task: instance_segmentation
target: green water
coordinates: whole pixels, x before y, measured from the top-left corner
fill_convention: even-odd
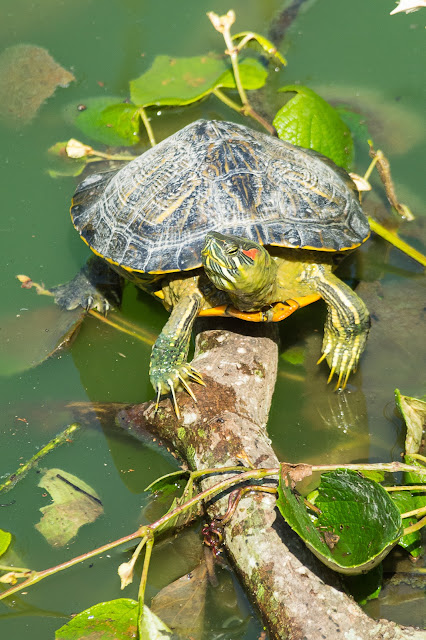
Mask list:
[[[159,53],[182,56],[223,50],[223,43],[206,18],[206,11],[227,12],[227,2],[137,2],[133,0],[75,0],[71,3],[48,0],[2,0],[1,47],[27,42],[44,47],[78,79],[66,89],[58,89],[30,124],[18,131],[1,127],[2,216],[1,221],[2,265],[0,318],[4,322],[52,303],[20,288],[14,277],[20,272],[48,285],[66,281],[82,266],[89,252],[69,223],[68,206],[76,181],[71,178],[54,180],[46,173],[48,146],[79,134],[63,117],[67,103],[102,94],[126,96],[128,80],[140,74]],[[281,365],[268,429],[281,460],[347,462],[358,460],[383,461],[399,459],[404,437],[403,425],[394,410],[393,391],[396,386],[409,395],[425,394],[424,349],[421,320],[422,269],[412,261],[375,238],[344,265],[344,276],[371,282],[376,300],[396,299],[393,315],[372,307],[373,327],[367,350],[346,394],[334,394],[325,385],[327,369],[313,366],[319,356],[324,310],[321,304],[298,313],[283,324]],[[342,96],[346,102],[364,103],[377,121],[386,120],[375,131],[375,139],[389,156],[399,193],[419,218],[402,232],[409,241],[424,251],[425,231],[424,128],[418,125],[424,105],[424,13],[389,17],[394,2],[324,0],[308,3],[281,47],[290,64],[272,77],[273,87],[299,82],[322,90],[324,97]],[[105,401],[132,402],[149,400],[152,394],[147,375],[149,347],[88,319],[71,350],[25,373],[0,379],[1,426],[0,476],[11,472],[72,420],[69,402]],[[138,524],[150,519],[144,487],[160,475],[176,469],[174,463],[157,450],[93,424],[72,443],[57,450],[44,463],[79,475],[101,495],[106,515],[81,530],[77,538],[63,550],[53,550],[33,527],[40,517],[38,509],[49,502],[37,485],[38,475],[34,471],[0,502],[17,502],[0,510],[0,527],[12,532],[20,566],[46,568],[134,530]],[[45,640],[71,615],[99,601],[122,597],[114,569],[125,556],[115,552],[47,580],[0,608],[0,630],[3,638]],[[231,574],[221,571],[219,592],[208,616],[212,637],[258,638],[261,628],[243,595],[234,589]],[[213,98],[191,107],[154,116],[152,124],[159,139],[198,117],[237,119],[237,115]],[[182,560],[177,542],[169,541],[155,553],[148,585],[148,596],[192,568]],[[278,0],[233,2],[238,21],[235,29],[267,33],[272,19],[282,7]],[[159,304],[138,296],[130,285],[125,292],[123,311],[127,318],[141,321],[147,330],[158,334],[167,316]],[[420,624],[403,605],[389,609],[375,608],[372,614],[393,616],[397,621]],[[284,355],[290,348],[293,355],[304,354],[304,364],[288,364]],[[367,152],[358,150],[357,169],[361,173],[368,164]],[[226,628],[242,623],[244,630],[225,636]],[[123,596],[136,597],[137,587],[132,585]]]

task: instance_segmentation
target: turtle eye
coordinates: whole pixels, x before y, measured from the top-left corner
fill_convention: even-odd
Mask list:
[[[226,250],[227,255],[233,256],[237,254],[239,250],[239,247],[236,245],[228,245],[226,249]]]

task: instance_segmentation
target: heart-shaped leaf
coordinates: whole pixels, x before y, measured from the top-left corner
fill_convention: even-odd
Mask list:
[[[173,58],[169,56],[160,56],[156,57],[150,69],[134,80],[130,81],[130,91],[132,102],[143,107],[169,105],[186,105],[199,100],[218,88],[236,88],[235,80],[229,63],[221,59],[207,55],[198,57]],[[252,58],[245,58],[239,66],[242,83],[245,89],[258,89],[264,85],[267,77],[267,71],[260,62]]]
[[[387,554],[399,540],[403,531],[399,510],[381,485],[363,477],[352,471],[343,469],[321,475],[321,483],[315,494],[315,505],[321,513],[312,518],[308,513],[302,498],[296,496],[290,487],[286,477],[280,477],[278,508],[287,522],[298,534],[313,553],[324,563],[336,571],[348,574],[356,574],[368,571],[375,567]]]
[[[296,85],[291,85],[279,89],[283,92],[296,92],[295,96],[284,105],[276,114],[273,123],[280,138],[296,145],[319,152],[331,159],[339,166],[349,170],[353,160],[353,142],[350,130],[333,107],[317,94],[307,87]]]
[[[118,97],[107,96],[89,98],[84,101],[84,105],[70,105],[67,109],[67,119],[71,120],[86,136],[110,146],[130,146],[139,142],[140,120],[138,109],[134,104],[125,103]]]

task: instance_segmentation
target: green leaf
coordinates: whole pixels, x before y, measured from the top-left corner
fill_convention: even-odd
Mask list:
[[[162,620],[145,605],[143,606],[143,615],[139,627],[139,640],[172,640],[172,637],[176,638],[171,631],[162,621]]]
[[[69,141],[64,142],[59,142],[48,149],[48,152],[54,160],[54,167],[48,169],[48,173],[52,178],[63,177],[76,177],[82,173],[87,164],[87,155],[80,158],[70,158],[65,151]]]
[[[0,556],[4,554],[8,548],[10,544],[12,539],[12,535],[8,532],[1,529],[0,530]]]
[[[312,90],[306,87],[297,85],[291,85],[279,89],[283,92],[296,92],[296,96],[289,100],[277,113],[274,119],[273,124],[277,131],[278,135],[281,139],[308,149],[312,149],[330,158],[338,165],[346,169],[350,168],[353,158],[353,142],[350,130],[333,107]]]
[[[133,104],[125,103],[118,97],[95,97],[85,100],[83,110],[74,103],[67,108],[67,119],[72,121],[86,136],[106,145],[115,146],[132,146],[140,141],[140,122],[138,108]]]
[[[418,503],[417,496],[413,496],[409,491],[401,491],[399,492],[391,492],[390,496],[394,503],[402,514],[419,508]],[[413,557],[419,557],[422,553],[422,541],[420,531],[416,531],[403,536],[402,536],[398,543],[402,547]],[[406,528],[417,522],[417,518],[414,516],[403,519],[403,526]]]
[[[321,514],[312,520],[307,511],[302,499],[297,497],[286,484],[286,478],[280,477],[278,508],[287,522],[298,534],[317,557],[335,571],[348,574],[355,574],[368,571],[375,567],[400,539],[403,530],[399,512],[386,492],[379,484],[359,476],[356,472],[344,470],[322,474],[315,505],[321,510]]]
[[[257,60],[253,58],[247,58],[239,62],[239,69],[241,82],[245,90],[256,90],[262,88],[266,81],[268,73],[264,66]],[[236,88],[236,85],[232,69],[230,68],[218,79],[214,88]]]
[[[263,36],[253,32],[244,31],[232,36],[232,40],[241,39],[245,38],[246,36],[250,36],[251,40],[255,40],[268,55],[276,57],[282,65],[287,66],[287,61],[276,48],[273,43]]]
[[[55,640],[103,640],[119,640],[133,639],[137,637],[139,603],[130,599],[121,598],[116,600],[96,604],[82,612],[78,614],[69,622],[56,631],[55,636]],[[152,638],[162,637],[153,635]],[[146,639],[150,638],[147,634]]]
[[[206,96],[217,88],[235,88],[235,81],[229,63],[211,56],[207,56],[180,58],[173,58],[169,56],[157,56],[149,70],[130,82],[130,91],[132,102],[143,107],[169,105],[185,105],[197,101]],[[245,89],[258,89],[265,84],[267,72],[260,62],[251,58],[247,58],[240,63],[240,76]]]
[[[177,480],[182,479],[190,473],[186,470],[179,470],[174,472],[167,474],[155,480],[149,485],[146,487],[145,491],[149,491],[152,493],[161,492],[166,495],[170,494],[176,491],[179,487]]]

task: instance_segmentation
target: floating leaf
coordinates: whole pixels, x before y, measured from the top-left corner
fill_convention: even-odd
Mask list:
[[[0,343],[0,371],[2,375],[10,376],[27,370],[39,364],[62,349],[69,345],[78,330],[86,312],[82,308],[71,311],[65,311],[54,305],[31,311],[20,312],[19,317],[3,318],[1,322],[2,339]]]
[[[246,58],[239,63],[240,79],[245,90],[257,90],[264,86],[268,73],[264,66],[256,59],[250,58]],[[215,88],[236,88],[235,78],[232,69],[228,69],[217,81]]]
[[[44,514],[39,523],[34,526],[41,533],[52,546],[60,547],[65,545],[76,535],[80,527],[97,519],[103,512],[102,504],[96,492],[79,478],[69,473],[59,469],[50,469],[43,476],[39,483],[40,487],[44,488],[50,493],[53,502],[39,510]]]
[[[349,128],[340,117],[336,110],[312,90],[306,87],[297,85],[290,85],[279,89],[283,92],[296,92],[296,96],[289,100],[276,114],[273,123],[280,138],[296,145],[319,152],[331,159],[339,166],[349,169],[353,159],[353,142]]]
[[[399,540],[403,531],[399,511],[383,488],[378,484],[360,476],[354,471],[343,470],[322,474],[320,486],[317,490],[314,504],[321,510],[321,514],[313,522],[307,511],[302,499],[297,497],[286,484],[286,477],[280,477],[278,506],[287,523],[294,529],[313,553],[324,563],[336,571],[348,574],[357,574],[371,570],[382,560]]]
[[[139,603],[131,599],[120,598],[115,600],[96,604],[72,618],[68,623],[56,631],[55,640],[134,640],[138,635],[138,625]],[[140,640],[166,640],[170,638],[169,631],[154,614],[150,613],[148,607],[144,607],[143,625],[145,630],[140,636]]]
[[[87,157],[72,158],[68,155],[66,150],[68,145],[68,141],[66,142],[59,142],[48,149],[50,156],[54,158],[55,163],[54,168],[49,168],[48,171],[49,175],[53,178],[62,177],[76,177],[82,173],[87,164]]]
[[[242,31],[232,36],[232,40],[242,40],[243,38],[247,38],[247,42],[253,40],[257,42],[261,47],[268,55],[276,57],[282,65],[286,66],[287,62],[285,59],[277,49],[273,43],[263,36],[253,32]]]
[[[134,104],[124,103],[120,97],[105,96],[88,98],[83,105],[72,104],[68,106],[65,116],[87,136],[107,145],[114,146],[130,146],[139,142],[140,122],[138,109]]]
[[[8,548],[10,544],[12,537],[10,533],[1,529],[0,530],[0,556],[4,554]]]
[[[20,44],[6,48],[0,56],[0,118],[16,126],[22,126],[26,124],[33,118],[44,101],[53,94],[57,86],[65,87],[76,78],[71,73],[56,63],[46,49],[32,45]]]
[[[184,637],[189,637],[199,640],[202,636],[208,578],[206,564],[201,564],[192,571],[162,589],[153,599],[151,603],[151,609],[175,632]]]
[[[208,56],[180,58],[172,58],[168,56],[157,56],[150,69],[136,79],[130,82],[130,92],[133,103],[145,107],[155,105],[186,105],[199,100],[218,88],[236,88],[235,81],[229,64],[223,60]],[[241,80],[245,89],[257,89],[263,86],[266,80],[267,72],[261,63],[255,59],[247,58],[240,63]]]

